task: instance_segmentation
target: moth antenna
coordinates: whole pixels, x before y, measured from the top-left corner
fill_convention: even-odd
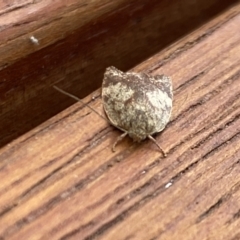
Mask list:
[[[66,95],[77,101],[81,102],[83,105],[84,106],[88,107],[90,109],[102,118],[108,122],[109,122],[105,117],[100,114],[93,108],[86,103],[85,103],[79,98],[61,89],[54,85],[53,88],[65,95]]]
[[[165,152],[160,146],[154,138],[150,135],[147,136],[147,137],[158,146],[158,147],[161,151],[165,158],[166,156],[167,158],[167,154]]]
[[[124,139],[122,138],[125,138],[127,136],[128,132],[125,132],[119,136],[116,140],[112,147],[112,151],[115,152],[115,148],[118,143]]]

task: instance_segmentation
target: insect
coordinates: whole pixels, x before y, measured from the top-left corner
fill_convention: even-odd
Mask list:
[[[162,131],[169,121],[171,115],[173,95],[171,79],[167,76],[163,75],[151,76],[145,73],[123,72],[114,67],[108,67],[105,72],[102,87],[102,96],[103,106],[107,116],[112,125],[123,131],[123,134],[119,136],[113,145],[112,150],[115,151],[115,147],[119,141],[121,141],[124,137],[128,135],[135,141],[139,142],[147,138],[148,138],[156,144],[162,152],[165,157],[167,155],[152,136],[154,134]]]
[[[162,75],[151,76],[145,73],[123,72],[112,66],[106,69],[102,85],[102,101],[105,112],[111,124],[122,131],[124,133],[118,137],[112,147],[112,151],[115,151],[116,144],[128,135],[135,141],[139,142],[147,138],[154,142],[162,152],[165,157],[167,155],[157,142],[152,136],[154,134],[162,131],[170,120],[173,96],[171,79],[168,76]],[[82,102],[82,100],[54,86],[55,89],[73,98],[78,101]],[[87,105],[92,110],[96,112],[94,109]],[[102,117],[98,112],[97,114]]]

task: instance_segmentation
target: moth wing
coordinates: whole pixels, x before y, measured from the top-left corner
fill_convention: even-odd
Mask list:
[[[158,114],[159,123],[156,126],[156,131],[154,132],[161,132],[165,127],[169,121],[171,116],[172,106],[173,97],[172,84],[171,78],[165,75],[157,75],[153,76],[148,76],[150,81],[159,91],[157,95],[154,97],[158,100],[153,102],[159,102],[158,109],[162,110]]]

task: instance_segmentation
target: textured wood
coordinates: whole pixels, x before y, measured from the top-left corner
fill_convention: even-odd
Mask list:
[[[146,141],[140,144],[134,143],[128,138],[119,144],[115,153],[111,153],[111,145],[120,133],[97,115],[79,103],[75,104],[0,150],[0,233],[1,239],[122,239],[169,239],[200,240],[214,239],[235,240],[240,238],[240,174],[240,85],[240,36],[239,32],[240,20],[240,5],[229,10],[200,29],[135,68],[136,71],[144,70],[152,74],[164,73],[172,76],[175,95],[172,119],[163,133],[157,136],[157,140],[168,153],[168,157],[164,158],[152,142]],[[103,113],[98,90],[84,100],[102,114]]]
[[[14,1],[1,1],[0,6],[0,121],[1,146],[37,125],[71,104],[71,100],[59,95],[49,87],[52,83],[62,81],[60,86],[80,96],[85,96],[100,86],[104,69],[111,64],[125,70],[129,69],[185,34],[231,4],[237,1],[205,0],[198,1],[186,0],[179,1],[157,0],[76,0],[16,0]],[[39,41],[38,45],[29,41],[32,35]]]

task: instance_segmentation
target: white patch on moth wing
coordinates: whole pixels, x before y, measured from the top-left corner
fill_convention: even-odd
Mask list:
[[[111,74],[111,76],[119,76],[120,78],[121,74],[119,72],[113,71],[109,71],[111,72],[107,72]]]
[[[153,124],[151,125],[155,126],[155,131],[151,133],[160,132],[164,129],[166,125],[169,121],[171,114],[172,103],[172,99],[170,98],[169,97],[167,93],[160,90],[161,89],[155,89],[157,90],[146,93],[148,100],[155,108],[155,114],[151,122],[149,120],[149,124]]]
[[[110,77],[115,76],[122,77],[123,73],[114,67],[110,67],[106,69],[105,76],[112,78]]]
[[[111,83],[108,87],[104,87],[103,90],[103,95],[105,95],[112,100],[121,100],[119,101],[124,102],[126,101],[132,97],[134,93],[134,91],[126,85],[121,83],[122,82],[118,82],[118,83],[114,85],[112,84]]]
[[[169,97],[167,93],[162,91],[158,89],[154,91],[150,91],[146,93],[148,99],[152,105],[158,109],[162,109],[164,110],[170,107],[171,109],[172,105],[172,99],[170,98]]]
[[[121,111],[124,107],[124,103],[120,102],[116,102],[114,105],[114,111]]]
[[[103,101],[103,105],[106,113],[111,123],[115,126],[121,126],[122,120],[126,120],[127,116],[120,116],[123,114],[116,114],[116,112],[126,112],[125,105],[125,101],[132,97],[134,93],[134,91],[126,85],[120,82],[116,84],[109,84],[108,87],[104,87],[102,90],[102,95],[107,97],[107,101]],[[129,115],[131,114],[130,112]]]

